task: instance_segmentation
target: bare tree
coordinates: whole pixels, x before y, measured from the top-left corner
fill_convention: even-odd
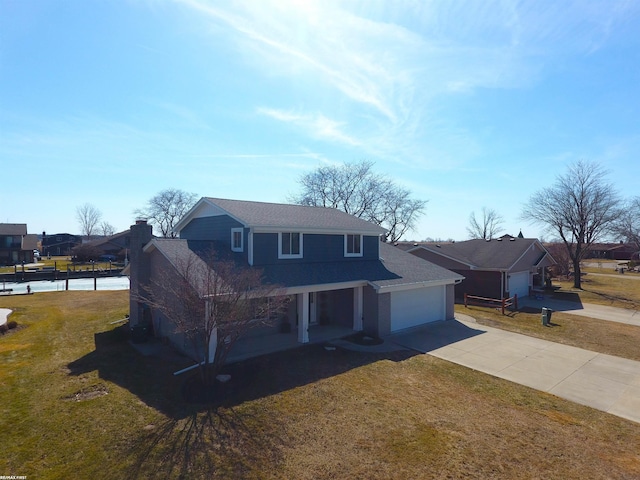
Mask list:
[[[546,249],[556,262],[556,263],[549,268],[555,275],[568,277],[570,274],[572,264],[572,260],[568,252],[566,247],[562,241],[556,241],[544,245]]]
[[[302,188],[301,193],[290,198],[293,203],[311,206],[319,206],[338,209],[355,216],[372,222],[385,228],[388,232],[386,240],[393,242],[398,240],[406,233],[414,229],[418,218],[423,215],[427,201],[412,199],[410,191],[397,185],[393,181],[375,173],[373,169],[373,162],[363,161],[359,163],[320,167],[313,171],[302,176],[299,181]]]
[[[634,245],[637,253],[640,253],[640,197],[635,197],[626,203],[619,218],[614,224],[612,231],[626,241]]]
[[[76,208],[76,218],[80,226],[81,234],[91,238],[97,230],[97,226],[103,214],[96,207],[88,203],[86,203]]]
[[[102,221],[99,227],[100,233],[104,236],[110,236],[115,234],[115,227],[108,222],[106,221]]]
[[[581,274],[580,263],[588,251],[589,247],[608,231],[621,214],[619,198],[612,185],[604,180],[607,173],[599,164],[579,161],[570,165],[566,173],[557,177],[554,185],[534,193],[524,207],[521,217],[531,222],[544,225],[560,237],[572,261],[574,274],[574,288],[581,288]]]
[[[501,230],[500,226],[504,222],[503,217],[494,210],[486,207],[482,207],[482,217],[479,221],[476,217],[475,212],[471,212],[469,219],[470,224],[467,228],[467,231],[471,239],[478,239],[489,240],[495,237]]]
[[[170,267],[160,273],[145,290],[143,301],[159,311],[175,326],[176,332],[183,334],[196,358],[201,360],[202,383],[207,387],[223,365],[230,351],[236,343],[241,338],[252,328],[272,324],[289,300],[276,286],[263,283],[261,270],[253,268],[240,266],[231,260],[220,259],[214,251],[208,251],[199,256],[190,249],[187,254],[176,258]]]
[[[193,193],[189,193],[178,189],[165,189],[160,192],[149,200],[145,208],[135,210],[133,214],[146,219],[153,225],[160,230],[161,236],[167,238],[174,238],[178,235],[172,230],[181,219],[193,206],[196,201],[197,195]]]

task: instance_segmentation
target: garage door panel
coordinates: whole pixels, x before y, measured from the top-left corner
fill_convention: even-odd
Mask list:
[[[444,293],[444,286],[433,287],[393,292],[391,298],[391,330],[394,331],[444,319],[445,312],[444,307],[445,296]]]
[[[511,273],[509,279],[509,295],[512,296],[516,293],[520,299],[529,296],[529,277],[530,275],[528,271],[523,272]]]

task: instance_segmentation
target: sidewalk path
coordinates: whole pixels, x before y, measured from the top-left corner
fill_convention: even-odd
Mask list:
[[[555,311],[588,317],[603,320],[640,326],[640,312],[635,310],[612,307],[594,304],[547,299],[538,300],[532,297],[529,297],[519,301],[519,306],[527,306],[537,308],[548,307]]]
[[[12,310],[3,308],[0,308],[0,325],[7,323],[7,319],[8,317],[12,312]]]
[[[391,335],[389,340],[399,345],[523,385],[636,422],[640,423],[640,362],[598,353],[477,324],[472,317],[456,313],[456,320],[442,321],[405,332]]]

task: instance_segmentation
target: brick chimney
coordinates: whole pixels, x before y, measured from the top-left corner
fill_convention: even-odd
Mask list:
[[[144,302],[139,298],[146,295],[144,287],[149,285],[150,277],[150,262],[149,255],[143,252],[143,248],[149,243],[153,237],[152,232],[152,226],[148,224],[146,220],[138,219],[135,224],[130,227],[130,252],[129,256],[130,262],[129,268],[130,272],[130,325],[134,326],[141,322],[143,318],[143,312]]]

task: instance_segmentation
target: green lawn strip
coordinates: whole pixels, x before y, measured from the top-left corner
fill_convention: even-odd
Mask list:
[[[18,322],[28,327],[0,337],[0,430],[3,434],[3,454],[0,458],[0,472],[35,478],[364,478],[368,479],[443,478],[638,478],[640,467],[637,446],[640,442],[640,425],[429,356],[402,352],[387,355],[325,350],[320,346],[311,346],[231,366],[233,389],[221,407],[213,410],[181,402],[180,388],[184,379],[171,374],[185,363],[178,357],[140,357],[109,322],[123,317],[127,310],[127,292],[56,292],[0,299],[0,307],[15,308]],[[100,333],[97,349],[93,334]]]

